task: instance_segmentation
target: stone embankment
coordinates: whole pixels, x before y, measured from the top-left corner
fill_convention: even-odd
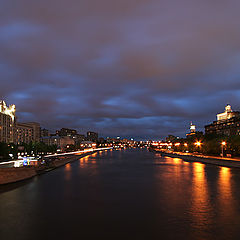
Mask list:
[[[15,182],[23,180],[36,176],[37,174],[35,167],[20,167],[18,168],[1,168],[0,171],[0,184],[5,184],[13,182]]]
[[[167,156],[169,157],[180,158],[184,160],[184,161],[195,162],[199,162],[203,163],[212,164],[220,166],[231,167],[240,168],[240,161],[236,160],[232,160],[221,158],[213,158],[205,156],[200,156],[188,155],[177,153],[173,153],[158,151],[154,151],[159,153],[163,156]]]
[[[47,164],[40,165],[36,166],[28,166],[15,168],[15,167],[0,168],[0,185],[3,184],[11,183],[16,182],[23,180],[28,179],[37,175],[42,174],[55,169],[56,168],[60,167],[68,163],[76,160],[91,154],[97,151],[102,150],[100,149],[96,149],[95,151],[85,152],[87,153],[82,153],[79,155],[70,155],[55,157],[56,156],[47,158],[49,159],[49,160]]]

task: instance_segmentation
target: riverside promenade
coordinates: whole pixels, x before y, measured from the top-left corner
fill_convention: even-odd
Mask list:
[[[12,183],[28,179],[41,174],[48,172],[64,165],[70,162],[74,161],[98,151],[103,151],[113,149],[111,148],[98,148],[94,149],[87,149],[80,151],[64,153],[57,154],[47,155],[42,158],[42,161],[36,162],[36,160],[33,161],[33,165],[30,164],[29,166],[14,167],[15,166],[22,162],[22,160],[8,161],[10,162],[1,163],[0,174],[0,185]]]
[[[195,154],[179,152],[165,151],[163,151],[159,149],[154,149],[153,151],[157,153],[159,153],[163,156],[171,157],[176,158],[180,158],[184,160],[184,161],[195,162],[199,162],[203,163],[216,165],[220,166],[231,167],[240,168],[240,159],[236,158],[228,158],[222,157],[208,156]]]

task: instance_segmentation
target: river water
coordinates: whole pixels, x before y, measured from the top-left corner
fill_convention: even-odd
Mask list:
[[[78,160],[45,174],[20,183],[0,187],[0,240],[15,239],[93,239],[97,238],[116,239],[189,239],[197,240],[220,239],[240,239],[240,170],[197,163],[185,162],[177,158],[163,158],[158,154],[149,152],[145,149],[130,149],[132,150],[102,151]]]

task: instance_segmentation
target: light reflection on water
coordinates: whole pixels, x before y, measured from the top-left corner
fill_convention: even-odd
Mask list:
[[[65,178],[67,181],[70,180],[71,176],[71,164],[69,163],[65,165]]]
[[[221,167],[219,173],[219,179],[218,183],[219,197],[220,206],[222,217],[226,219],[226,222],[233,215],[234,215],[235,202],[232,195],[232,191],[231,174],[231,169],[226,167]]]
[[[192,190],[192,204],[190,213],[191,213],[193,220],[193,228],[198,230],[199,231],[206,231],[212,223],[212,212],[208,188],[205,170],[205,165],[201,163],[193,163],[193,169]]]

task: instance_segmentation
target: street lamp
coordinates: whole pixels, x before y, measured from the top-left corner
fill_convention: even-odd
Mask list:
[[[221,144],[222,148],[222,156],[223,158],[224,148],[226,146],[226,142],[224,141],[223,140]]]
[[[198,147],[200,147],[202,143],[199,141],[198,141],[194,144]]]

